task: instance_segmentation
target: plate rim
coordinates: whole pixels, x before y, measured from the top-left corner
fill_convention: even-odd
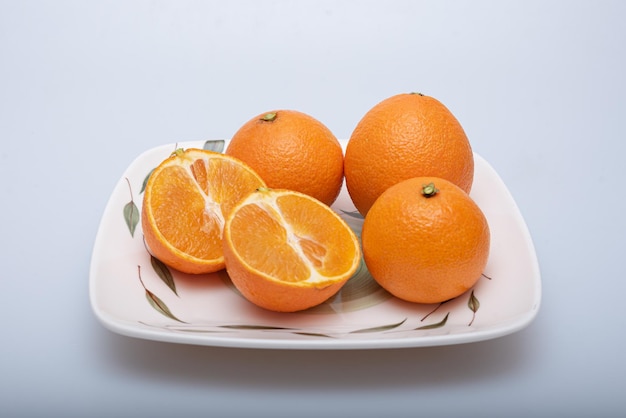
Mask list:
[[[479,159],[490,172],[494,179],[500,183],[515,211],[514,215],[530,254],[531,262],[533,303],[531,308],[505,321],[497,327],[456,334],[438,335],[421,335],[416,337],[353,339],[299,339],[243,338],[222,335],[218,337],[202,334],[185,334],[130,324],[130,320],[126,321],[115,318],[100,307],[97,301],[95,262],[101,242],[103,222],[112,204],[115,189],[120,182],[124,181],[125,175],[134,165],[148,154],[163,149],[179,147],[187,148],[196,147],[200,148],[207,140],[163,144],[145,150],[134,158],[115,183],[110,196],[104,208],[94,241],[89,270],[89,297],[91,309],[98,320],[106,329],[118,334],[139,339],[172,343],[206,346],[257,349],[327,350],[383,349],[428,347],[454,345],[490,340],[515,333],[527,327],[536,317],[540,309],[542,298],[541,276],[537,253],[530,232],[517,204],[505,183],[487,160],[474,151],[474,159]],[[345,147],[347,139],[339,142]]]

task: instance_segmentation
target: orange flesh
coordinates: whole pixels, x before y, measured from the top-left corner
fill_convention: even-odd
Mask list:
[[[151,203],[154,209],[154,218],[158,229],[166,240],[172,245],[183,252],[201,259],[213,259],[221,256],[221,228],[219,219],[223,215],[207,211],[205,197],[198,190],[198,186],[185,169],[179,166],[172,166],[163,170],[154,181]]]
[[[303,198],[293,195],[286,195],[278,198],[277,202],[287,223],[293,226],[295,235],[299,238],[305,255],[314,265],[319,265],[315,269],[323,275],[329,277],[344,273],[353,264],[354,248],[348,231],[338,222],[332,222],[325,209],[317,205],[307,204]]]
[[[241,198],[263,185],[261,180],[252,173],[242,170],[241,166],[229,159],[206,156],[190,150],[190,154],[173,160],[172,164],[164,166],[152,174],[148,203],[154,224],[161,238],[156,238],[161,242],[165,242],[186,255],[202,260],[218,260],[223,258],[222,237],[225,216]]]
[[[272,200],[264,200],[241,207],[232,221],[231,227],[233,247],[237,249],[240,259],[245,260],[251,268],[282,281],[289,282],[307,282],[316,283],[329,280],[348,271],[353,263],[355,252],[354,246],[349,234],[339,222],[334,222],[325,209],[298,195],[284,195]]]

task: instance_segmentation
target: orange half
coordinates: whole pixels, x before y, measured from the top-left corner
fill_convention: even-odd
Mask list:
[[[235,205],[246,196],[258,188],[266,186],[263,180],[247,165],[236,158],[215,152],[199,149],[179,149],[157,167],[150,176],[145,189],[142,210],[142,226],[146,243],[154,256],[169,266],[183,272],[194,274],[214,272],[224,268],[224,259],[222,249],[222,233],[226,217]]]
[[[337,293],[358,268],[361,258],[361,252],[358,239],[352,230],[330,207],[307,195],[294,191],[274,189],[260,189],[250,195],[233,209],[225,223],[223,240],[226,269],[235,287],[251,302],[266,309],[282,312],[292,312],[302,310],[318,305]]]

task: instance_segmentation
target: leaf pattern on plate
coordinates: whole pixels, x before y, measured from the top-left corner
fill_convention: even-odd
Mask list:
[[[449,311],[444,318],[439,322],[432,324],[422,326],[415,329],[416,330],[423,330],[434,329],[443,327],[446,323],[448,319],[449,315]]]
[[[322,333],[306,332],[294,332],[295,335],[299,335],[313,337],[333,338],[336,338],[332,336],[327,334]]]
[[[398,327],[404,323],[406,322],[407,318],[404,318],[402,321],[392,324],[373,327],[355,330],[350,332],[352,334],[369,333],[374,332],[378,332],[387,331]]]
[[[364,309],[379,304],[393,296],[380,286],[373,278],[369,272],[363,260],[360,263],[354,274],[336,294],[323,303],[311,309],[310,312],[328,313],[329,312],[347,312]]]
[[[341,210],[342,213],[348,216],[359,219],[364,219],[363,215],[362,215],[357,211],[351,211]]]
[[[476,297],[474,291],[475,290],[472,290],[468,301],[468,305],[469,309],[473,312],[472,318],[468,325],[469,326],[471,326],[475,320],[476,314],[480,306],[480,302],[479,301]]]
[[[260,325],[220,325],[221,328],[233,329],[242,330],[291,330],[292,328],[272,326]]]
[[[424,321],[426,319],[431,315],[437,311],[440,307],[449,302],[453,300],[454,299],[449,299],[449,300],[442,302],[441,302],[432,310],[422,317],[420,321]]]
[[[137,225],[140,219],[139,209],[134,202],[130,181],[126,178],[130,193],[130,200],[123,208],[123,214],[125,222],[129,230],[132,238],[134,237],[134,233]]]
[[[177,328],[168,326],[162,328],[187,332],[220,332],[237,331],[246,332],[253,331],[266,332],[270,331],[279,332],[284,332],[305,337],[318,338],[335,338],[339,335],[381,333],[397,329],[407,322],[409,318],[405,318],[400,321],[393,323],[347,331],[332,335],[328,332],[312,332],[305,329],[267,325],[247,324],[218,324],[210,326],[199,324],[190,324],[194,327]],[[146,298],[149,303],[156,311],[165,316],[180,323],[188,324],[175,316],[163,301],[146,287],[139,272],[139,279],[146,293]],[[176,294],[174,279],[169,269],[157,259],[151,256],[151,262],[156,273],[170,288]],[[413,328],[412,331],[418,331],[431,330],[444,327],[450,317],[450,311],[448,311],[442,320],[437,322]],[[466,306],[472,311],[473,315],[468,327],[472,325],[480,305],[479,301],[472,289]],[[444,305],[456,299],[455,298],[440,303],[433,309],[421,318],[420,323],[437,311]],[[142,323],[146,326],[151,324]],[[403,330],[396,330],[395,333]],[[162,273],[166,277],[161,277]]]
[[[174,320],[185,323],[172,314],[172,313],[164,302],[148,289],[145,289],[147,299],[151,306],[159,312],[165,316]]]
[[[220,153],[222,153],[225,147],[225,140],[206,140],[203,146],[203,149]]]
[[[156,310],[163,315],[178,322],[186,323],[175,316],[164,302],[156,295],[146,287],[141,276],[141,267],[142,266],[138,265],[138,277],[141,284],[144,289],[146,298],[150,305]]]
[[[176,285],[172,274],[168,267],[162,262],[152,255],[150,255],[151,264],[154,270],[164,283],[178,296],[177,290],[176,289]]]
[[[140,194],[144,192],[148,181],[151,175],[154,171],[155,169],[153,168],[145,177],[142,183],[142,188],[141,186]]]

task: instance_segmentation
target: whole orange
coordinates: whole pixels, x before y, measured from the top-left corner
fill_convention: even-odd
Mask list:
[[[439,303],[456,297],[473,287],[482,274],[488,260],[490,245],[490,233],[487,220],[479,206],[459,187],[444,179],[432,177],[419,177],[402,181],[386,190],[376,201],[366,215],[362,229],[362,247],[365,262],[373,278],[384,288],[397,297],[410,302],[425,303]]]
[[[307,194],[330,206],[335,201],[341,189],[343,181],[343,151],[339,142],[332,132],[318,120],[304,113],[292,110],[276,110],[258,115],[247,122],[234,134],[226,150],[226,154],[236,157],[246,163],[261,176],[270,188],[287,189]]]
[[[352,133],[346,148],[344,167],[347,189],[354,204],[361,214],[365,215],[378,196],[389,187],[405,179],[420,176],[432,176],[444,178],[456,184],[465,191],[469,193],[473,181],[474,167],[473,153],[468,139],[462,126],[448,108],[435,98],[416,93],[395,95],[377,104],[364,115]]]

